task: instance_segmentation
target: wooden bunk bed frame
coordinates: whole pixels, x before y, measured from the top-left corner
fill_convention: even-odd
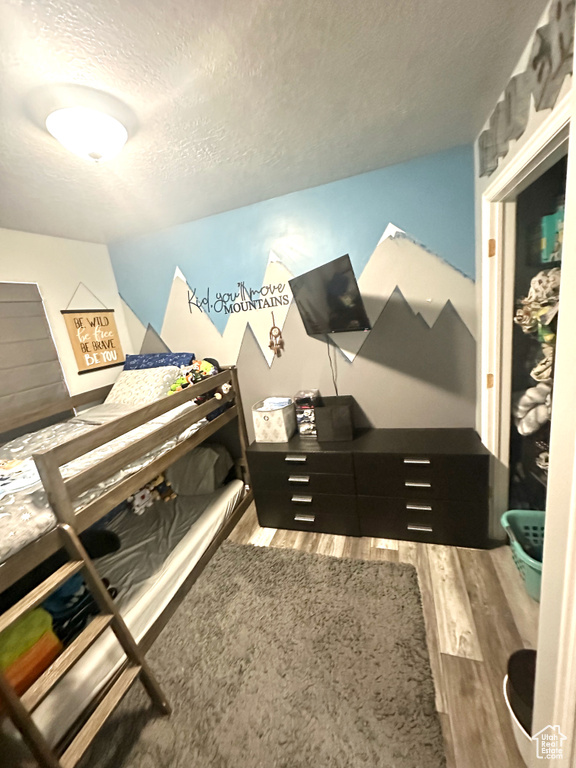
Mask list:
[[[73,768],[122,698],[136,680],[140,679],[152,701],[161,713],[170,714],[170,707],[145,659],[145,655],[217,549],[235,526],[253,500],[246,455],[248,439],[235,366],[168,397],[161,399],[54,447],[32,455],[57,521],[55,527],[0,564],[0,593],[64,546],[71,560],[0,617],[0,632],[38,605],[75,573],[81,572],[101,611],[29,689],[20,698],[0,672],[0,701],[41,768]],[[171,464],[235,419],[237,423],[241,454],[239,464],[245,486],[244,494],[223,527],[212,541],[175,595],[138,644],[132,636],[79,539],[79,535],[123,501],[161,473]],[[31,715],[59,681],[109,626],[126,654],[126,661],[79,719],[68,735],[54,748],[49,745],[35,725]],[[151,433],[68,479],[62,477],[61,466],[175,408],[224,384],[231,384],[231,390],[219,400],[213,399],[183,413]],[[189,437],[75,512],[73,503],[79,495],[161,444],[176,436],[223,404],[230,405],[226,410]],[[108,386],[10,416],[0,422],[0,434],[104,399],[110,390]]]

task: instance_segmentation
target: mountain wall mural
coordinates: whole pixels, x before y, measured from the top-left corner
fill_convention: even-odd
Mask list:
[[[339,394],[353,394],[359,407],[356,416],[358,426],[395,427],[453,427],[474,425],[475,413],[476,327],[474,282],[393,224],[389,224],[357,281],[373,328],[369,333],[332,334],[330,340]],[[226,311],[216,293],[196,295],[180,268],[175,270],[159,337],[151,327],[146,328],[127,307],[127,320],[136,348],[139,340],[149,352],[154,344],[165,344],[173,351],[193,351],[197,357],[214,357],[222,364],[237,364],[245,408],[271,394],[292,396],[298,389],[319,388],[324,395],[335,394],[325,340],[308,337],[287,285],[292,273],[276,253],[270,252],[262,284],[268,290],[249,294],[243,288],[225,297],[227,321],[221,334],[206,310]],[[268,346],[272,315],[284,334],[285,348],[280,358],[275,358]],[[251,417],[247,423],[252,437]],[[215,269],[215,284],[220,279]]]
[[[339,394],[352,394],[357,404],[356,427],[461,427],[474,425],[475,410],[475,340],[451,303],[447,302],[432,327],[408,304],[400,289],[396,289],[389,299],[360,351],[352,361],[342,354],[332,351]],[[268,368],[260,352],[258,343],[250,329],[246,331],[237,362],[242,396],[246,411],[249,436],[253,439],[252,420],[248,409],[256,402],[271,394],[291,396],[300,389],[319,388],[323,396],[335,394],[328,361],[326,343],[307,336],[296,307],[291,305],[284,327],[285,353]]]
[[[163,341],[172,350],[193,350],[198,357],[214,357],[224,364],[235,364],[248,326],[269,368],[273,365],[275,358],[269,347],[269,330],[273,323],[283,329],[292,300],[288,281],[293,275],[276,253],[270,252],[262,285],[262,294],[248,294],[242,289],[219,300],[219,293],[197,296],[179,267],[175,271],[160,333]],[[474,338],[475,334],[475,305],[474,282],[438,256],[432,253],[394,225],[390,223],[358,279],[359,285],[371,324],[375,324],[398,286],[410,309],[429,327],[433,327],[449,303]],[[331,334],[331,340],[349,361],[353,361],[370,337],[369,332]],[[147,331],[130,308],[126,307],[127,321],[136,348],[143,340]],[[227,316],[224,332],[220,333],[207,310],[215,308]]]

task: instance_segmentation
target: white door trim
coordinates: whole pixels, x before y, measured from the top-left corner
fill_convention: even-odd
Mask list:
[[[515,199],[519,193],[566,153],[571,117],[571,93],[568,93],[486,189],[482,196],[482,295],[481,396],[481,436],[484,443],[502,465],[507,468],[509,448],[507,434],[510,415],[510,380],[507,365],[511,353],[513,293],[513,265],[515,242],[514,227]],[[489,257],[488,239],[496,240],[495,256]],[[488,374],[493,374],[493,388],[487,389]],[[495,498],[496,511],[501,506],[502,498]]]
[[[548,486],[546,535],[540,612],[534,724],[535,732],[548,725],[558,725],[567,737],[565,759],[553,761],[560,768],[576,766],[576,412],[574,405],[576,389],[576,366],[573,349],[576,336],[576,203],[576,156],[569,156],[568,168],[563,269],[561,295],[565,297],[560,308],[551,443],[551,461]],[[506,431],[510,422],[510,376],[509,363],[512,336],[514,235],[514,200],[521,191],[565,154],[569,135],[572,143],[576,147],[576,124],[570,125],[576,95],[574,91],[562,100],[487,188],[482,197],[482,265],[481,428],[484,441],[502,467],[507,465],[509,448]],[[497,504],[503,502],[506,484],[495,476]],[[496,254],[488,258],[488,238],[496,239]],[[488,373],[494,373],[494,387],[487,391],[486,380]]]
[[[542,174],[547,166],[551,167],[559,156],[565,152],[558,153],[558,148],[567,142],[572,106],[572,95],[569,91],[554,108],[546,119],[534,132],[486,189],[482,197],[491,202],[500,201],[504,202],[515,196],[532,182],[534,178]]]

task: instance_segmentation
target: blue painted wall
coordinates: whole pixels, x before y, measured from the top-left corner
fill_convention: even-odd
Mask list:
[[[120,293],[144,324],[150,323],[160,331],[175,269],[181,269],[190,285],[202,295],[208,290],[234,292],[239,281],[254,287],[261,286],[270,250],[291,250],[293,257],[288,265],[296,275],[346,253],[350,254],[356,274],[360,274],[389,222],[405,230],[424,245],[470,277],[474,278],[474,177],[473,146],[465,146],[262,202],[160,231],[147,236],[111,244],[109,250]],[[222,333],[228,318],[221,313],[211,317]]]

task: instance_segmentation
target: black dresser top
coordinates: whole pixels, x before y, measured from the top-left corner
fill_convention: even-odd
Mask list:
[[[287,442],[279,443],[252,443],[248,450],[252,452],[283,452],[290,451],[307,453],[326,452],[433,454],[456,455],[488,455],[489,451],[485,448],[476,432],[471,428],[431,428],[409,429],[398,428],[396,429],[371,429],[358,431],[353,441],[320,442],[312,438],[295,436]]]

